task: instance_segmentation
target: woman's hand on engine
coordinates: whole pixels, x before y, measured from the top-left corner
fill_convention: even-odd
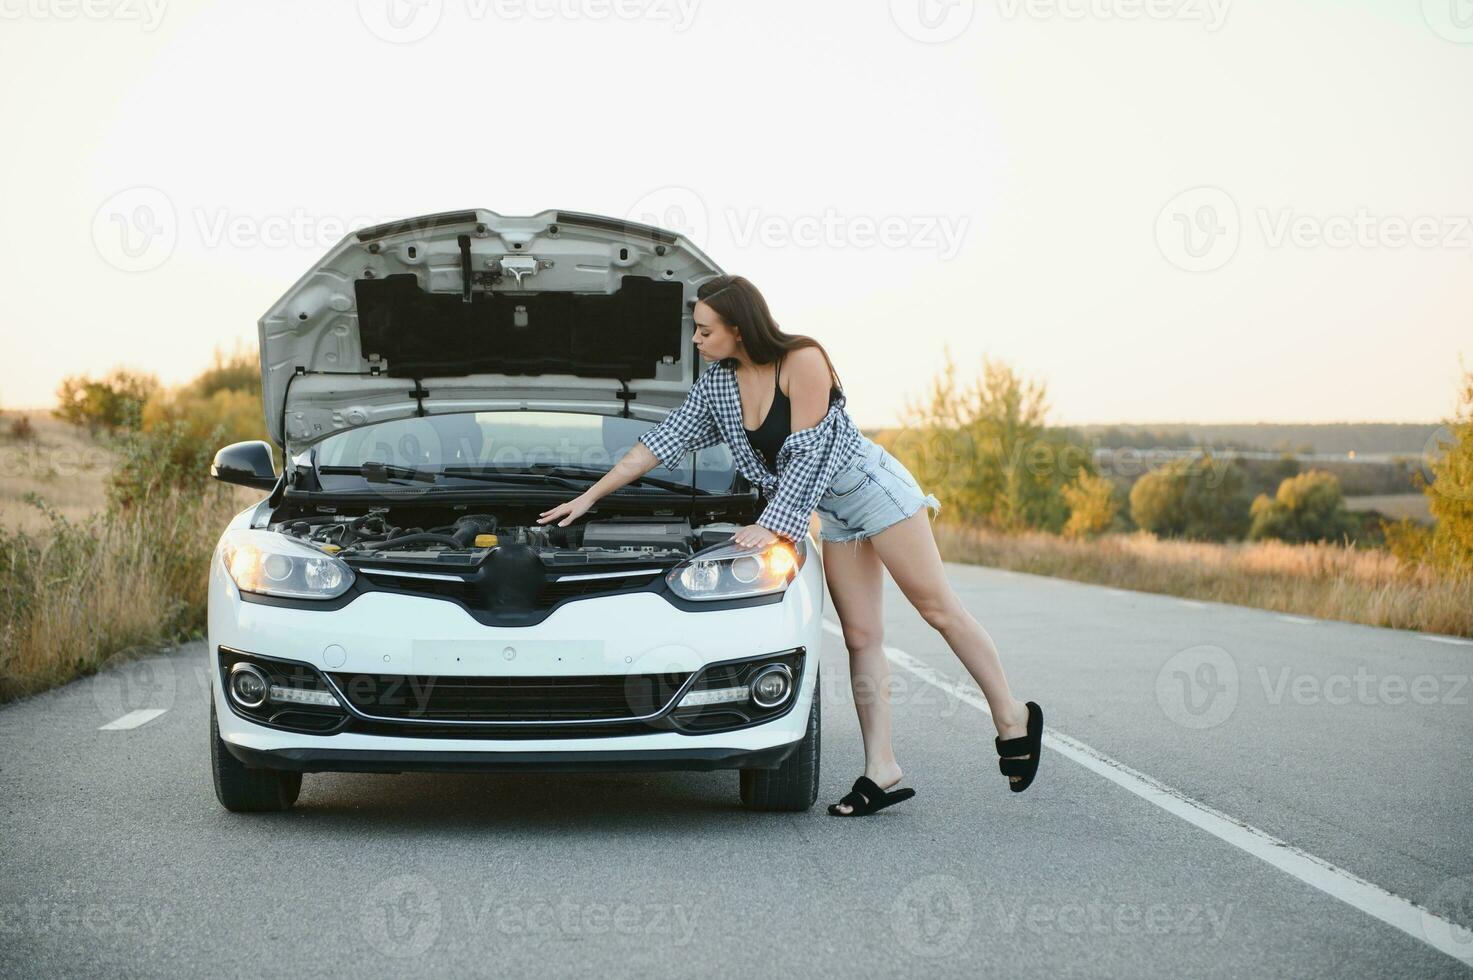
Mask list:
[[[581,495],[573,500],[562,503],[544,512],[538,518],[538,524],[545,524],[551,521],[558,521],[558,526],[566,526],[585,514],[593,503]]]
[[[766,547],[776,542],[779,536],[761,525],[753,524],[742,527],[731,539],[740,547]]]

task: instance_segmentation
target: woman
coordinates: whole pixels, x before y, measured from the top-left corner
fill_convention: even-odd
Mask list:
[[[694,343],[704,360],[718,362],[702,373],[682,406],[645,434],[605,476],[578,497],[542,513],[538,523],[557,521],[562,527],[582,516],[594,502],[659,465],[678,466],[684,454],[726,440],[740,472],[762,489],[764,506],[756,523],[739,529],[732,540],[740,546],[765,547],[780,539],[803,540],[814,508],[820,513],[825,577],[850,657],[851,682],[864,744],[865,768],[850,792],[828,810],[836,816],[868,815],[914,795],[912,788],[893,789],[903,777],[892,747],[887,658],[883,652],[882,567],[929,624],[939,631],[981,688],[995,721],[1000,768],[1018,793],[1032,783],[1041,753],[1042,713],[1038,705],[1013,698],[991,637],[960,602],[947,579],[924,507],[940,508],[935,496],[922,494],[914,478],[892,454],[860,433],[844,408],[846,401],[826,352],[810,337],[782,333],[757,288],[742,277],[720,276],[700,285],[696,295]],[[872,700],[860,696],[863,691],[879,692]]]

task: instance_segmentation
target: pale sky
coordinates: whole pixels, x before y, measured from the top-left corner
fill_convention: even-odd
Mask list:
[[[691,234],[719,264],[756,282],[785,330],[813,335],[831,352],[861,426],[896,424],[906,397],[922,393],[949,343],[967,377],[987,353],[1048,384],[1054,422],[1431,421],[1454,410],[1460,357],[1473,369],[1473,14],[1466,0],[829,0],[391,0],[209,3],[178,0],[0,0],[0,258],[0,406],[50,405],[59,378],[125,364],[180,383],[208,363],[213,348],[255,338],[255,320],[348,228],[391,218],[478,206],[509,215],[559,208],[651,220]]]

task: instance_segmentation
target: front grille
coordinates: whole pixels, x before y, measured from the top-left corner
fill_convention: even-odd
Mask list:
[[[485,722],[587,721],[593,719],[630,719],[654,713],[667,704],[690,675],[686,673],[624,675],[459,677],[333,673],[332,680],[355,708],[366,715],[397,720]]]
[[[495,589],[489,582],[476,578],[432,579],[390,574],[386,572],[360,570],[359,574],[365,582],[378,589],[451,599],[460,602],[473,609],[487,609],[494,607]],[[652,569],[645,573],[603,578],[576,578],[560,581],[550,576],[532,600],[533,608],[548,609],[566,599],[586,597],[618,591],[646,587],[664,574],[665,569]]]
[[[538,597],[539,605],[551,606],[564,599],[577,597],[590,596],[624,589],[643,588],[663,574],[663,570],[655,569],[644,575],[631,575],[606,578],[580,579],[549,581],[543,588]]]
[[[453,599],[472,606],[480,605],[480,591],[475,582],[468,579],[429,579],[361,571],[359,575],[376,587],[389,590]]]
[[[368,721],[350,717],[343,730],[352,733],[401,738],[503,740],[593,739],[647,735],[671,730],[668,724],[658,719],[650,721],[630,721],[598,724],[544,725],[531,724],[486,726],[464,725],[459,726],[411,723],[400,721]]]

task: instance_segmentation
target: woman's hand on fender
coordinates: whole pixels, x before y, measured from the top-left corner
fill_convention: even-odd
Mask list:
[[[742,527],[731,539],[739,546],[746,547],[766,547],[776,542],[779,536],[761,525],[753,524]]]
[[[558,526],[566,526],[585,514],[591,506],[591,502],[580,496],[572,500],[558,505],[542,513],[538,519],[538,524],[545,524],[551,521],[558,521]]]

